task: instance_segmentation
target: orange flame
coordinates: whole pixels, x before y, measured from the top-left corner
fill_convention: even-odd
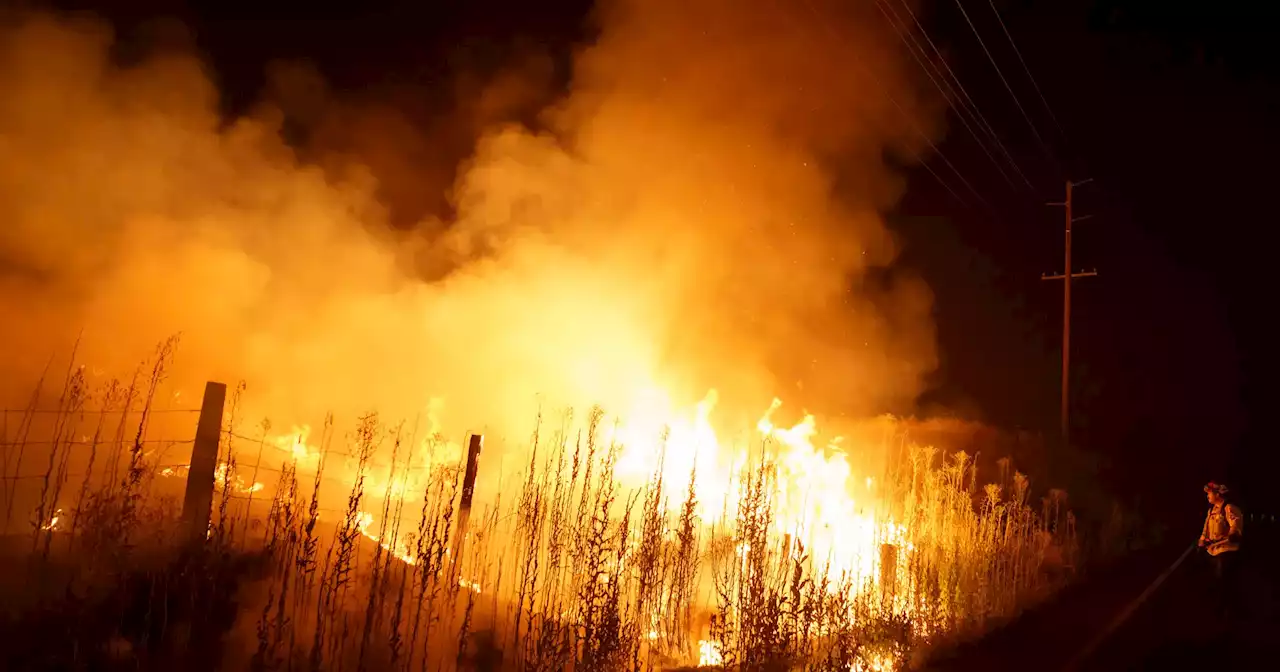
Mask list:
[[[816,419],[809,413],[791,427],[777,426],[772,418],[783,402],[775,398],[755,427],[765,447],[764,459],[775,468],[777,477],[774,507],[775,532],[801,544],[816,562],[829,562],[832,573],[845,573],[857,586],[879,578],[882,544],[894,544],[908,555],[915,549],[906,540],[906,529],[882,513],[872,493],[873,477],[857,478],[838,436],[824,448],[815,447]],[[624,483],[639,487],[657,473],[667,485],[687,489],[691,474],[696,467],[695,489],[704,523],[713,524],[737,503],[744,467],[750,463],[749,445],[726,453],[709,419],[719,397],[714,389],[698,405],[692,419],[685,420],[668,412],[667,397],[652,392],[630,421],[621,425],[612,438],[623,446],[617,472]],[[854,492],[859,483],[865,486],[865,497],[855,499]],[[665,419],[668,433],[664,444],[661,431]]]

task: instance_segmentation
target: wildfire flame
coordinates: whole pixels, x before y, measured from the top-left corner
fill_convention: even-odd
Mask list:
[[[255,481],[251,484],[246,482],[238,473],[231,472],[230,482],[228,482],[228,474],[230,467],[225,461],[217,465],[214,476],[214,482],[217,489],[227,488],[232,493],[239,495],[261,492],[266,486],[261,482]],[[167,478],[180,477],[184,478],[188,477],[190,469],[189,465],[178,465],[161,468],[158,473],[162,477]]]
[[[264,487],[264,483],[258,482],[246,483],[237,472],[230,470],[230,466],[225,462],[219,463],[215,471],[215,485],[219,488],[227,487],[233,492],[239,494],[246,494],[260,492]]]
[[[319,461],[320,451],[308,443],[312,431],[310,425],[295,425],[289,433],[271,437],[266,440],[275,447],[289,454],[293,460],[304,463]]]
[[[58,508],[53,513],[49,519],[40,525],[40,529],[43,531],[56,531],[63,514],[63,508]]]
[[[417,565],[417,559],[406,543],[398,541],[394,544],[390,542],[381,540],[380,535],[370,532],[370,526],[374,523],[375,517],[370,513],[361,511],[356,514],[355,524],[358,531],[361,535],[380,545],[383,550],[389,553],[395,558],[409,565]],[[478,593],[482,591],[479,583],[465,578],[459,578],[458,583],[459,587]],[[449,555],[448,550],[444,554]]]
[[[405,543],[399,542],[394,544],[380,540],[380,535],[372,533],[369,529],[374,521],[374,515],[362,511],[357,513],[356,520],[356,526],[360,534],[372,541],[376,542],[386,551],[390,553],[396,558],[410,565],[416,564],[416,559]]]
[[[855,472],[841,437],[834,437],[823,446],[814,445],[818,432],[815,417],[807,412],[792,426],[779,425],[774,418],[784,403],[775,397],[757,422],[753,441],[739,447],[722,442],[711,420],[720,397],[714,389],[686,413],[675,411],[669,397],[658,390],[649,390],[626,417],[611,418],[605,439],[620,447],[615,473],[624,486],[639,488],[658,475],[670,489],[688,489],[690,476],[696,474],[694,488],[703,525],[714,526],[738,503],[744,470],[753,460],[752,445],[765,448],[755,459],[764,459],[775,473],[773,533],[790,541],[788,552],[798,554],[801,547],[813,562],[826,565],[832,573],[848,576],[856,585],[873,587],[881,581],[882,546],[891,544],[904,560],[914,551],[905,527],[884,514],[874,494],[875,478]],[[435,417],[431,417],[431,435],[421,440],[408,461],[366,474],[364,491],[385,501],[402,502],[423,492],[425,473],[440,465],[458,466],[464,458],[461,445],[440,439]],[[376,515],[361,509],[353,522],[358,532],[398,560],[413,566],[417,561],[409,543],[375,531]],[[265,438],[296,463],[317,463],[321,451],[310,443],[311,427],[299,424],[287,433]],[[234,475],[231,488],[240,494],[263,490],[263,483],[248,484]],[[227,464],[221,463],[214,477],[220,487],[227,481]],[[699,658],[715,660],[714,642],[707,642]],[[459,586],[480,593],[480,583],[460,578]],[[354,483],[354,470],[342,475]],[[167,468],[165,476],[177,472]]]
[[[324,478],[364,483],[369,499],[406,500],[423,492],[431,467],[463,463],[462,446],[440,440],[439,398],[447,398],[458,425],[514,427],[534,393],[572,405],[598,402],[621,414],[603,440],[620,448],[616,475],[625,487],[640,488],[658,475],[671,493],[694,487],[700,521],[714,526],[736,507],[749,466],[767,465],[773,531],[799,553],[862,586],[888,580],[882,548],[908,557],[915,552],[852,445],[820,439],[813,415],[783,421],[775,398],[748,436],[729,440],[712,419],[721,397],[713,391],[696,404],[680,395],[691,381],[723,381],[723,391],[762,403],[795,384],[809,401],[859,414],[911,407],[937,365],[931,293],[921,280],[896,267],[892,283],[855,281],[894,263],[897,247],[883,219],[902,189],[899,157],[914,155],[931,112],[895,51],[898,41],[848,7],[792,12],[791,3],[729,4],[638,1],[606,3],[599,38],[574,58],[574,80],[553,106],[554,128],[522,129],[492,89],[457,109],[478,112],[466,162],[416,173],[417,159],[378,167],[385,148],[417,147],[418,134],[352,108],[356,118],[374,123],[376,156],[299,146],[274,113],[231,118],[217,105],[219,90],[194,60],[171,55],[118,67],[107,30],[43,15],[4,24],[0,57],[2,155],[0,256],[16,261],[2,286],[6,352],[32,352],[88,323],[94,335],[75,347],[98,371],[129,370],[160,331],[181,331],[197,366],[168,378],[190,390],[210,371],[235,372],[251,382],[242,406],[290,423],[328,411],[347,417],[368,408],[406,418],[430,403],[428,437],[387,464],[339,457],[303,423],[263,441],[303,471],[334,464]],[[447,212],[398,212],[387,188],[399,180],[420,194],[449,195]],[[251,108],[285,113],[302,91],[327,90],[273,69],[275,99]],[[376,531],[374,514],[359,511],[358,531],[404,563],[416,562],[394,533]],[[264,485],[223,463],[214,478],[222,492],[253,496]],[[349,120],[318,109],[309,137],[319,143]],[[6,379],[37,378],[41,358],[17,358]],[[408,213],[423,225],[411,235],[391,224]],[[914,516],[918,544],[931,543]]]
[[[713,641],[705,640],[700,640],[698,643],[699,654],[698,663],[699,667],[710,666],[715,666],[723,664],[723,656],[718,643]]]
[[[906,528],[883,515],[873,494],[874,477],[857,478],[838,436],[821,449],[812,443],[817,434],[815,417],[807,412],[794,426],[778,426],[773,418],[783,402],[775,398],[755,426],[767,450],[762,457],[776,469],[774,532],[802,545],[815,561],[828,563],[833,574],[845,573],[858,584],[879,578],[882,544],[892,544],[908,554],[915,549],[907,541]],[[695,489],[700,506],[699,515],[709,525],[718,522],[724,511],[732,511],[741,490],[741,469],[749,463],[751,444],[732,451],[726,450],[712,425],[711,416],[719,397],[714,389],[698,404],[692,417],[663,416],[665,397],[650,393],[633,417],[638,418],[620,426],[613,438],[623,447],[617,468],[620,480],[639,487],[656,474],[675,488],[688,488],[691,473],[696,469]],[[664,444],[661,428],[668,429]],[[864,493],[854,496],[860,485]]]
[[[679,413],[669,396],[655,388],[642,393],[630,414],[611,419],[605,439],[620,448],[615,474],[624,486],[641,488],[657,475],[671,492],[687,489],[692,475],[700,518],[707,527],[721,522],[725,512],[734,510],[742,491],[744,469],[755,460],[763,460],[773,469],[773,533],[789,542],[788,553],[803,552],[833,573],[846,575],[857,586],[873,586],[881,581],[882,547],[890,544],[904,561],[914,550],[905,527],[886,515],[874,493],[875,478],[855,471],[842,437],[834,437],[821,447],[814,443],[818,434],[816,418],[807,412],[792,426],[780,425],[774,418],[784,403],[775,397],[755,425],[755,439],[737,447],[721,440],[711,420],[720,396],[713,388],[691,409]],[[425,474],[439,465],[459,465],[464,457],[461,445],[440,439],[438,421],[431,415],[431,435],[421,440],[409,461],[366,474],[365,491],[385,500],[402,502],[423,492]],[[312,431],[309,425],[294,425],[289,432],[264,438],[295,463],[317,465],[322,451],[310,443]],[[403,539],[386,539],[374,530],[375,515],[360,510],[354,523],[359,533],[405,564],[416,564],[414,553]],[[263,491],[263,482],[248,483],[224,461],[215,470],[215,484],[240,495]],[[186,475],[186,465],[161,470],[163,476]],[[479,584],[463,579],[460,586],[479,592]],[[353,469],[342,474],[354,483]]]

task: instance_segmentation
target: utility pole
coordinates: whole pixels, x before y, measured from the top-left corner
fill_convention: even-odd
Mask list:
[[[1088,219],[1090,215],[1073,217],[1073,188],[1091,182],[1092,178],[1076,182],[1066,180],[1065,201],[1058,203],[1049,203],[1050,206],[1063,206],[1065,212],[1064,269],[1062,273],[1056,275],[1042,274],[1042,280],[1063,280],[1063,324],[1062,347],[1061,412],[1061,430],[1064,443],[1069,443],[1070,340],[1071,310],[1071,288],[1073,279],[1096,276],[1096,270],[1072,272],[1072,222]]]

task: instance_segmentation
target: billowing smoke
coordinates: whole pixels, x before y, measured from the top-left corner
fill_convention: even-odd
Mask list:
[[[421,176],[427,202],[440,196],[440,174],[457,174],[446,194],[454,216],[393,232],[377,183],[413,184],[412,162],[380,161],[402,172],[380,174],[349,154],[322,167],[303,160],[282,140],[281,117],[269,104],[231,123],[220,117],[217,90],[195,56],[166,52],[126,67],[112,60],[110,31],[98,23],[32,14],[0,28],[0,325],[5,405],[13,407],[55,352],[66,354],[82,331],[79,359],[93,369],[123,376],[167,334],[184,334],[172,384],[195,397],[203,380],[248,381],[244,407],[277,422],[317,422],[326,410],[347,418],[372,408],[392,417],[413,417],[434,398],[444,400],[443,416],[470,427],[531,420],[538,402],[628,407],[635,395],[657,389],[686,404],[716,386],[726,406],[756,413],[774,396],[821,413],[850,415],[909,410],[936,362],[929,290],[901,272],[871,282],[869,271],[892,264],[896,245],[882,218],[904,189],[899,163],[914,157],[941,117],[936,103],[917,95],[894,35],[851,3],[697,0],[606,0],[597,10],[601,37],[577,56],[571,90],[542,112],[538,132],[514,124],[489,127],[462,166]]]

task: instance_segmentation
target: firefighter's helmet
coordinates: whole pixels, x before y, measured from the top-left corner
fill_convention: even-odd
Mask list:
[[[1216,493],[1220,495],[1225,495],[1229,492],[1229,488],[1225,484],[1214,481],[1211,481],[1204,486],[1204,491],[1207,493]]]

